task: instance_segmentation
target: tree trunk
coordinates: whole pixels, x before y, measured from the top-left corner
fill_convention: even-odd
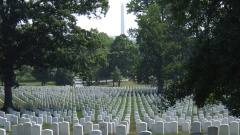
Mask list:
[[[13,108],[12,95],[12,89],[14,80],[14,76],[13,65],[9,64],[11,65],[5,66],[7,67],[4,71],[4,85],[5,83],[4,92],[5,92],[4,105],[2,109],[3,111],[7,112],[8,107],[9,108]]]
[[[162,78],[158,78],[157,80],[158,86],[157,94],[162,94],[163,87],[164,83],[164,80]]]
[[[119,80],[118,83],[118,87],[120,87],[121,80]]]
[[[113,88],[115,85],[113,80],[113,82]]]
[[[107,84],[107,76],[106,78],[105,82],[106,80],[106,86]]]

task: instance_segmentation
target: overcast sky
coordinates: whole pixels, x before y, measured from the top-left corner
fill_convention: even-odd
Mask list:
[[[86,16],[82,16],[78,17],[78,21],[77,25],[83,28],[88,30],[91,28],[97,28],[99,32],[104,32],[108,34],[110,36],[117,36],[121,34],[121,6],[122,2],[124,4],[125,14],[125,34],[128,35],[126,31],[130,28],[135,28],[137,27],[137,23],[134,21],[136,17],[132,14],[127,14],[126,7],[126,3],[127,3],[131,0],[109,0],[110,9],[109,9],[107,14],[106,15],[106,16],[99,20],[95,19],[91,19],[89,20]]]

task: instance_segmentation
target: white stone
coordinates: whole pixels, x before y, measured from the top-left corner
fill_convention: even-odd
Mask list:
[[[164,122],[162,121],[156,121],[155,124],[152,125],[153,129],[152,128],[153,132],[153,133],[162,134],[164,134]]]
[[[208,130],[208,127],[211,127],[212,126],[212,122],[210,121],[204,121],[203,127],[204,125],[203,129],[205,133],[206,132],[207,134]]]
[[[147,123],[145,122],[141,122],[137,124],[137,130],[138,128],[137,132],[138,134],[142,131],[147,131]]]
[[[31,135],[31,129],[32,123],[31,122],[27,122],[23,124],[23,128],[24,132],[25,135]]]
[[[99,124],[93,124],[93,130],[99,130]]]
[[[17,125],[13,125],[12,128],[12,135],[18,135],[17,129]]]
[[[119,124],[120,125],[116,126],[116,135],[127,135],[126,126],[127,125]]]
[[[17,128],[18,135],[25,135],[23,127],[23,124],[19,124],[18,123]]]
[[[209,127],[208,128],[208,133],[207,131],[208,135],[218,135],[218,127],[213,126],[215,127],[211,126]]]
[[[52,116],[47,116],[47,123],[50,124],[52,123]]]
[[[220,125],[219,130],[219,135],[230,135],[229,125],[225,124],[221,124],[223,125]]]
[[[99,124],[99,130],[101,130],[102,134],[103,135],[108,135],[108,123],[106,122],[102,122],[100,123]]]
[[[59,134],[62,135],[70,135],[70,131],[69,122],[63,121],[65,122],[59,123]]]
[[[83,132],[83,126],[79,124],[75,124],[73,127],[73,135],[84,135]]]
[[[193,122],[191,126],[192,126],[192,133],[197,132],[201,132],[201,123],[196,121],[194,122]]]
[[[90,133],[90,135],[103,135],[101,130],[92,130]]]
[[[85,126],[85,118],[80,118],[80,124],[84,126]]]
[[[53,135],[53,131],[50,129],[45,129],[41,131],[41,134],[44,135]]]
[[[7,131],[11,131],[11,123],[8,121],[7,120],[4,124],[4,129]]]
[[[140,135],[152,135],[152,132],[148,131],[143,131],[138,134]]]
[[[113,126],[112,122],[108,122],[108,133],[113,134]]]
[[[232,121],[230,124],[230,135],[239,135],[239,123],[235,121]]]
[[[41,135],[42,127],[41,125],[36,124],[32,126],[31,129],[31,135]]]
[[[172,121],[170,124],[170,133],[177,134],[178,134],[178,122],[176,121]]]
[[[53,122],[50,127],[50,128],[53,132],[53,135],[59,135],[59,124],[57,122]]]
[[[84,134],[90,134],[90,133],[93,129],[93,123],[91,122],[86,122],[84,128]]]
[[[6,135],[6,130],[1,128],[0,129],[0,135]]]
[[[190,123],[188,122],[183,122],[182,125],[182,131],[183,133],[187,133],[190,134]]]
[[[165,122],[164,125],[164,133],[171,133],[170,126],[170,122]]]

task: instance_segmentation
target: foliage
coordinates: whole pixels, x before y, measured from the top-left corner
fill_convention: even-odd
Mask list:
[[[118,68],[119,67],[115,67],[113,72],[111,73],[111,77],[113,80],[113,85],[114,87],[114,82],[119,82],[118,85],[119,86],[120,86],[120,82],[123,78],[121,72]]]
[[[105,15],[108,9],[108,1],[104,0],[84,1],[58,0],[59,1],[45,0],[8,0],[4,1],[0,1],[0,42],[0,73],[2,76],[5,86],[5,98],[3,110],[7,110],[7,107],[13,107],[12,102],[12,98],[11,87],[15,85],[15,71],[19,69],[24,65],[27,65],[32,67],[49,68],[63,68],[71,70],[80,74],[85,74],[91,69],[88,69],[89,65],[98,64],[102,57],[96,57],[100,54],[93,53],[100,47],[96,38],[97,32],[96,30],[87,31],[76,26],[76,15],[87,15],[91,18],[93,16],[97,18],[101,17],[101,13]],[[91,54],[88,53],[90,49]]]
[[[56,72],[53,78],[54,78],[55,84],[58,86],[72,85],[71,86],[74,84],[74,76],[69,70],[58,68],[56,71]]]
[[[126,35],[122,34],[119,36],[117,36],[111,46],[110,53],[108,57],[109,61],[109,71],[112,72],[115,70],[115,67],[119,67],[118,68],[121,72],[123,77],[134,77],[135,75],[135,65],[137,64],[138,58],[138,46],[134,44],[133,43]]]
[[[186,28],[182,27],[177,27],[174,22],[171,18],[171,14],[169,5],[164,1],[146,1],[144,0],[140,1],[132,0],[128,5],[128,12],[134,12],[137,16],[137,22],[139,27],[138,29],[130,30],[131,34],[136,36],[137,42],[140,46],[139,48],[141,57],[140,62],[137,69],[137,78],[138,82],[143,82],[149,83],[150,79],[150,76],[156,78],[158,85],[158,93],[162,93],[164,84],[164,81],[177,78],[183,72],[181,69],[183,61],[186,60],[186,55],[188,52],[187,48],[190,44],[186,34],[184,34]]]
[[[16,81],[19,82],[31,79],[33,79],[31,80],[35,79],[31,74],[31,73],[33,70],[33,68],[29,66],[23,65],[20,69],[15,71],[16,77]]]
[[[49,69],[39,68],[34,68],[34,70],[32,72],[32,76],[36,78],[36,80],[42,82],[42,86],[44,86],[47,82],[52,80],[52,76],[51,69],[47,68]]]
[[[173,101],[180,99],[188,95],[192,95],[196,104],[201,107],[204,106],[209,97],[217,101],[221,101],[227,107],[231,114],[238,116],[240,115],[240,103],[239,105],[240,97],[239,98],[240,91],[239,87],[240,81],[240,72],[239,68],[240,62],[239,63],[240,54],[239,52],[240,48],[239,44],[240,40],[240,5],[240,1],[236,0],[229,1],[225,0],[208,1],[210,0],[196,1],[187,0],[181,1],[172,1],[173,8],[172,9],[175,20],[177,20],[179,24],[187,26],[193,37],[196,37],[196,43],[192,51],[190,58],[185,66],[186,74],[172,85],[172,90],[174,97]]]
[[[100,67],[96,69],[95,75],[95,79],[97,83],[98,79],[106,79],[107,81],[107,78],[110,78],[110,74],[108,66],[109,66],[109,64],[107,58],[107,56],[106,59],[106,63]],[[114,40],[111,36],[110,38],[106,33],[101,33],[103,32],[99,33],[99,37],[101,42],[103,43],[101,44],[105,47],[101,50],[104,54],[105,53],[106,56],[108,55],[109,55],[110,51],[109,53],[111,45],[112,44]]]

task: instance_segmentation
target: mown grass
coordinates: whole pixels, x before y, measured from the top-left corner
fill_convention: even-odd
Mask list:
[[[33,81],[26,81],[22,82],[19,82],[19,85],[22,86],[42,86],[42,83],[41,82]],[[47,86],[54,86],[55,84],[55,82],[48,82],[44,85]]]

